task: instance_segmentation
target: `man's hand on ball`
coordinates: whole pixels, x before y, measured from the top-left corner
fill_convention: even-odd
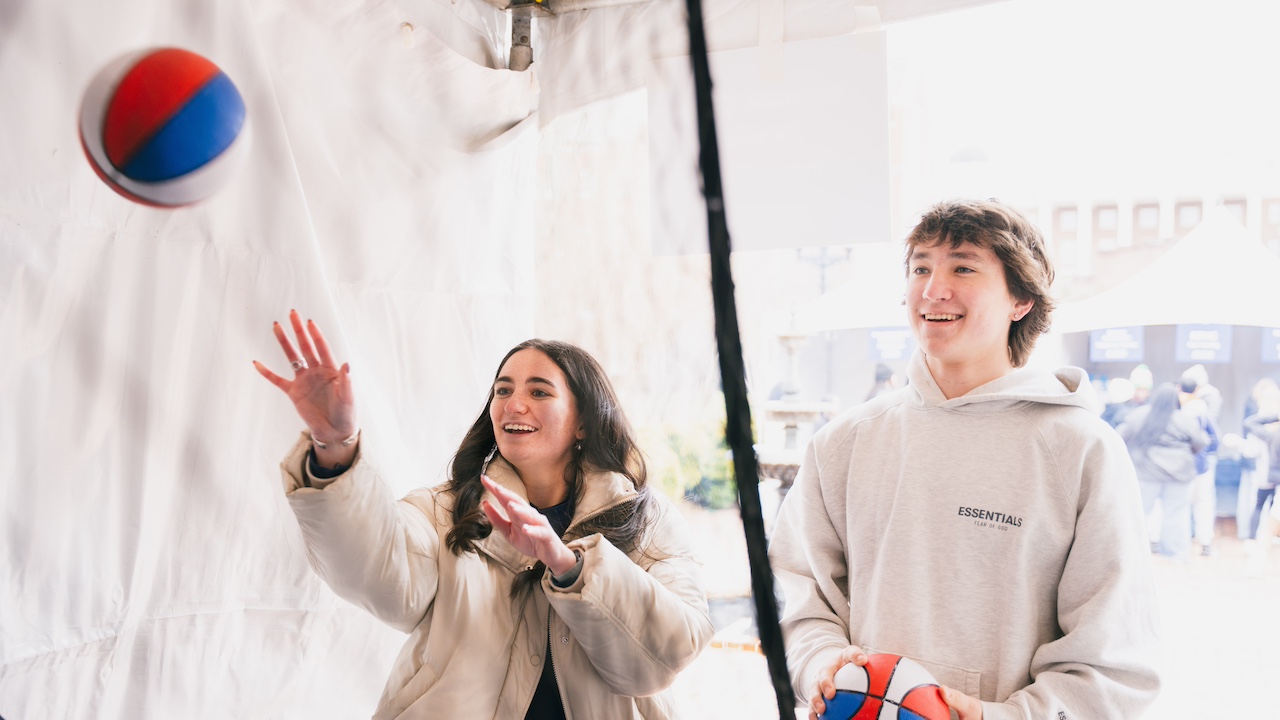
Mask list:
[[[977,699],[943,685],[942,692],[944,701],[957,713],[959,720],[983,720],[983,710],[982,703]]]
[[[818,720],[819,716],[826,711],[826,701],[835,698],[836,688],[834,682],[835,675],[841,668],[850,663],[863,667],[868,661],[867,655],[859,646],[851,645],[844,649],[832,664],[819,679],[818,688],[818,693],[811,698],[810,707],[810,720]]]

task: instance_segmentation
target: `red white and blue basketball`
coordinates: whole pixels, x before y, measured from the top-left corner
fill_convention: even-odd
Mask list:
[[[80,140],[94,171],[114,190],[126,198],[145,204],[164,207],[187,205],[205,199],[224,186],[246,154],[249,141],[249,127],[244,100],[233,82],[217,65],[202,56],[179,48],[156,48],[129,54],[112,61],[92,80],[83,98],[80,122]]]
[[[912,660],[889,654],[870,654],[866,666],[844,665],[835,675],[836,696],[825,702],[826,708],[820,720],[949,720],[951,711],[942,697],[940,686],[928,671]]]

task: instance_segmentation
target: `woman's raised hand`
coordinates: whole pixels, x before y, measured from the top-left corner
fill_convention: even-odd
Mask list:
[[[349,464],[355,453],[355,446],[343,447],[342,442],[354,436],[358,428],[349,364],[338,366],[322,333],[314,321],[307,321],[305,328],[298,312],[294,309],[288,316],[299,346],[296,350],[279,322],[273,324],[273,331],[294,372],[293,380],[279,376],[255,360],[253,365],[261,375],[286,394],[317,442],[317,458],[323,465]],[[328,450],[322,453],[318,443],[323,443]]]

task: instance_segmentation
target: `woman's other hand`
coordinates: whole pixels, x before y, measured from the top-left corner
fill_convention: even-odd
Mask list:
[[[546,517],[520,496],[503,487],[486,476],[482,476],[482,483],[502,508],[496,507],[488,498],[481,502],[482,510],[493,526],[512,546],[525,555],[538,558],[557,576],[563,575],[577,564],[576,556],[555,533]]]
[[[314,321],[308,320],[305,327],[297,310],[291,310],[289,318],[298,346],[296,350],[279,322],[273,324],[273,331],[295,375],[292,380],[282,377],[255,360],[253,365],[261,375],[286,394],[316,441],[316,459],[322,466],[350,465],[356,453],[356,445],[344,446],[343,441],[355,436],[358,428],[349,364],[337,365],[326,339]]]

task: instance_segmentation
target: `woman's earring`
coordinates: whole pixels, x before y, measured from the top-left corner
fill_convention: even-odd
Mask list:
[[[579,440],[575,441],[574,448],[576,452],[582,452],[582,442],[580,438]]]
[[[487,468],[495,456],[498,450],[496,442],[493,447],[486,456],[482,462],[481,475],[487,474]]]

